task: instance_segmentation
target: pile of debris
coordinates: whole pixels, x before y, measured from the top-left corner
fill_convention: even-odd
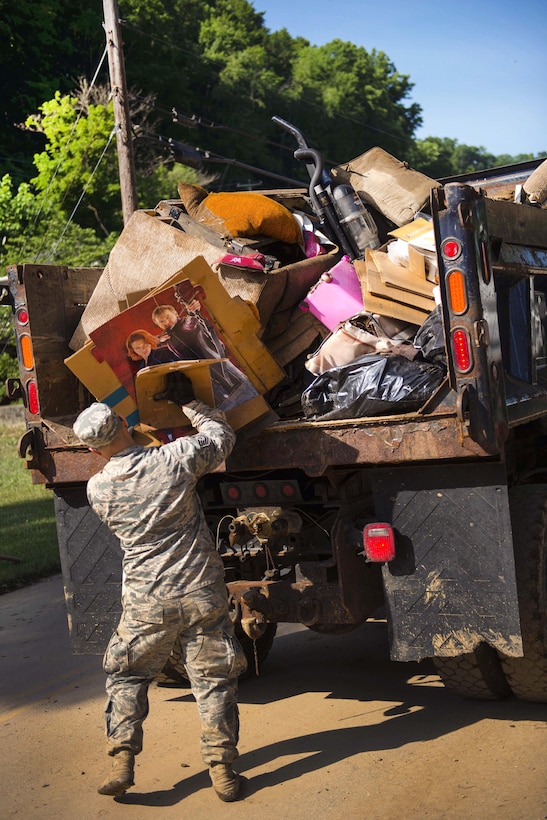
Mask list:
[[[199,185],[179,184],[179,199],[161,201],[154,209],[135,212],[120,236],[69,345],[74,352],[65,362],[96,398],[112,405],[134,425],[155,432],[168,430],[176,436],[188,424],[181,410],[153,401],[170,369],[188,369],[200,397],[223,408],[235,429],[278,418],[332,419],[417,410],[444,380],[446,367],[437,282],[437,257],[432,223],[428,213],[430,193],[439,183],[417,172],[377,147],[325,175],[319,154],[306,148],[294,153],[310,164],[310,189],[277,190],[260,193],[209,193]]]

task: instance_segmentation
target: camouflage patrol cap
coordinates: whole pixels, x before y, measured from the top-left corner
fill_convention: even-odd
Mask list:
[[[111,443],[122,428],[122,419],[106,404],[99,402],[95,402],[78,416],[73,426],[73,431],[80,441],[89,447],[100,448]]]

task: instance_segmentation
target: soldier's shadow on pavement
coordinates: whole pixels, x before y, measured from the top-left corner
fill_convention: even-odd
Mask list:
[[[465,701],[464,708],[453,708],[459,699],[438,688],[433,696],[430,690],[427,696],[428,706],[419,704],[420,698],[413,698],[399,705],[383,710],[384,720],[378,724],[338,728],[285,739],[242,754],[236,764],[237,770],[247,778],[242,788],[242,799],[263,790],[329,767],[341,760],[367,752],[377,752],[430,740],[455,731],[466,725],[485,719],[516,721],[545,719],[545,706],[512,700],[501,703]],[[217,802],[206,770],[174,783],[171,788],[147,793],[130,792],[115,800],[120,803],[149,806],[168,806],[175,805],[192,794],[202,790],[208,791],[213,801]],[[270,771],[251,776],[252,769],[271,765]],[[291,757],[295,759],[276,767],[276,760],[285,761]],[[377,692],[376,695],[385,698],[387,694]]]
[[[545,705],[523,702],[513,698],[503,701],[482,701],[466,700],[446,690],[438,683],[432,663],[394,663],[389,661],[387,650],[376,638],[373,629],[373,640],[366,647],[353,645],[351,640],[314,635],[308,638],[306,633],[286,636],[261,677],[242,682],[239,703],[266,703],[293,698],[306,692],[323,692],[326,699],[353,700],[357,707],[351,717],[353,724],[363,715],[362,725],[328,729],[284,739],[242,753],[236,764],[237,771],[249,778],[243,789],[242,799],[257,792],[329,767],[341,760],[360,754],[398,748],[409,744],[429,741],[485,719],[509,721],[540,721],[545,719]],[[117,800],[124,803],[161,806],[174,805],[189,795],[203,789],[209,790],[212,800],[216,801],[207,772],[203,771],[175,783],[171,789],[142,794],[131,792]],[[186,703],[193,699],[190,692],[173,699]],[[251,771],[268,768],[255,775]]]

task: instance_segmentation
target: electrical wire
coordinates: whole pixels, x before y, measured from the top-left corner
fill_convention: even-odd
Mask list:
[[[161,43],[190,56],[195,60],[205,62],[214,65],[215,61],[202,54],[184,47],[169,40],[163,37],[158,36],[152,33],[144,31],[136,26],[121,18],[119,18],[120,27],[121,26],[127,29],[132,30],[144,36],[152,43],[157,42]]]
[[[203,55],[180,46],[166,39],[144,31],[126,21],[120,20],[120,24],[129,29],[131,29],[146,37],[152,42],[157,41],[174,49],[187,54],[196,60],[215,65],[215,61]],[[402,136],[363,122],[350,116],[346,115],[342,112],[338,112],[336,116],[337,121],[341,119],[364,128],[390,137],[396,140],[407,143],[410,138],[406,138]],[[228,126],[217,125],[216,127],[222,128],[249,138],[256,139],[255,136],[244,131],[239,131]],[[318,104],[304,98],[299,98],[299,103],[303,103],[319,110],[324,114],[324,109]],[[340,164],[333,161],[332,164]],[[198,124],[205,124],[203,121]]]
[[[117,128],[114,127],[111,132],[108,140],[92,172],[92,173],[83,189],[81,194],[72,212],[69,217],[65,226],[50,254],[49,260],[53,261],[55,253],[67,230],[86,192],[88,187],[91,182],[101,163],[116,132]]]
[[[48,196],[50,190],[58,174],[71,143],[78,124],[82,116],[82,111],[80,111],[77,116],[56,167],[42,198],[40,206],[33,220],[33,227],[36,227],[41,217],[44,203],[49,202],[51,208],[51,201]],[[108,52],[108,46],[106,46],[100,59],[90,85],[90,89],[94,87],[97,78]],[[47,238],[45,235],[44,238],[36,253],[34,261],[37,261]],[[44,212],[44,216],[48,216],[49,208]],[[68,225],[68,223],[65,227],[65,232]]]

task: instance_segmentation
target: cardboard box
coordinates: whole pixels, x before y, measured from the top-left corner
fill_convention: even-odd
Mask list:
[[[403,321],[414,325],[421,326],[434,306],[434,302],[429,310],[424,310],[418,307],[384,296],[377,296],[369,290],[368,277],[369,270],[373,279],[380,274],[368,252],[364,261],[356,260],[354,264],[361,283],[364,308],[367,312],[379,314],[383,316]],[[399,291],[402,295],[405,291]]]
[[[422,276],[435,285],[438,278],[438,269],[435,238],[432,221],[420,217],[390,232],[390,235],[397,239],[400,239],[408,243],[409,268],[415,273]]]
[[[98,355],[94,343],[90,341],[84,345],[81,349],[63,361],[79,380],[96,399],[107,404],[128,421],[129,426],[135,426],[139,421],[139,416],[135,399],[123,385],[108,363]]]
[[[428,281],[423,277],[418,275],[410,268],[406,268],[393,262],[385,252],[371,251],[369,256],[379,274],[380,279],[384,286],[381,296],[385,291],[387,295],[390,288],[406,292],[407,296],[392,294],[393,298],[403,301],[407,300],[412,304],[428,309],[427,301],[433,299],[433,292],[434,284]]]

